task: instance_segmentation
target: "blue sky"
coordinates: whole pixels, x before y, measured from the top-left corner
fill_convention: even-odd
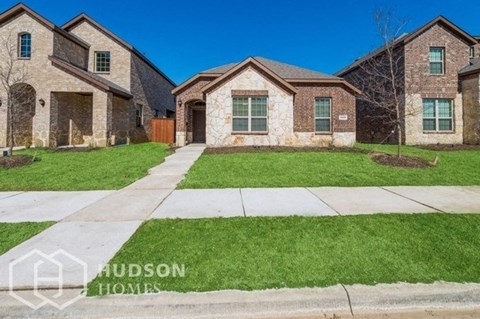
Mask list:
[[[373,17],[376,9],[392,10],[398,17],[408,21],[404,32],[409,32],[439,15],[444,15],[465,30],[475,35],[480,35],[480,1],[422,0],[385,1],[377,0],[354,1],[350,0],[317,1],[313,0],[187,0],[138,0],[134,1],[110,0],[23,0],[26,4],[59,26],[81,12],[85,12],[142,52],[176,82],[180,83],[200,71],[223,64],[240,61],[249,56],[261,56],[327,73],[333,73],[379,44]],[[16,4],[16,0],[1,0],[0,7],[2,11]]]

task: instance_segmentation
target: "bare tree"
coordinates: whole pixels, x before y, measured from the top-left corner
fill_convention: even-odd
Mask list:
[[[16,144],[15,135],[15,126],[18,121],[16,115],[27,107],[29,112],[33,112],[32,107],[34,108],[35,96],[32,92],[33,88],[27,84],[28,72],[25,61],[18,58],[18,43],[16,35],[9,34],[7,37],[0,37],[0,82],[7,99],[6,103],[7,113],[7,144],[9,148],[9,154],[13,155],[13,148]]]
[[[367,118],[371,125],[375,126],[388,128],[388,134],[387,138],[396,133],[397,151],[397,156],[401,157],[401,149],[405,125],[405,117],[415,113],[414,109],[406,99],[405,66],[404,53],[402,48],[398,45],[404,36],[402,31],[407,22],[395,18],[391,13],[383,11],[377,11],[375,15],[375,21],[382,43],[381,47],[367,56],[364,61],[359,62],[359,71],[352,74],[352,76],[349,80],[362,90],[362,94],[358,98],[359,109],[360,117]],[[419,87],[418,82],[415,86]]]

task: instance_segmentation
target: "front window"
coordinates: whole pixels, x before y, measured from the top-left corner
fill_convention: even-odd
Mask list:
[[[136,111],[136,126],[138,127],[142,127],[143,125],[143,105],[139,104],[137,104]]]
[[[453,101],[446,99],[423,99],[423,130],[428,132],[429,131],[435,132],[438,131],[453,131]]]
[[[315,98],[315,131],[317,132],[326,133],[331,132],[331,98]]]
[[[110,67],[111,61],[110,52],[106,51],[102,51],[104,52],[95,52],[95,72],[103,73],[107,73],[110,72]]]
[[[19,35],[19,39],[18,54],[19,58],[27,59],[31,58],[31,34],[27,33],[23,33]]]
[[[435,75],[443,75],[445,72],[444,60],[445,50],[444,48],[436,47],[432,47],[431,46],[429,55],[430,67],[430,74]]]
[[[267,132],[267,113],[268,97],[264,96],[257,97],[233,97],[233,132]]]
[[[471,46],[473,47],[470,47],[470,52],[469,54],[470,58],[474,58],[475,56],[475,47]]]

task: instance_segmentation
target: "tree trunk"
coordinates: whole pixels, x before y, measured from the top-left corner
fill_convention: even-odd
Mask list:
[[[13,156],[14,136],[14,131],[13,133],[14,126],[13,121],[13,117],[12,102],[10,97],[8,97],[7,106],[7,123],[8,121],[7,128],[8,133],[7,140],[9,156]]]
[[[397,156],[400,157],[401,157],[401,153],[402,139],[402,133],[401,124],[399,123],[397,123]]]

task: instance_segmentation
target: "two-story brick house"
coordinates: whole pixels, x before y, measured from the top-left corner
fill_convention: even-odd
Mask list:
[[[16,72],[25,72],[25,81],[14,86],[12,92],[16,90],[28,93],[30,102],[16,107],[13,115],[14,127],[15,145],[33,144],[38,147],[49,147],[84,144],[99,147],[149,139],[151,133],[150,119],[155,116],[169,116],[175,112],[175,101],[171,91],[176,85],[143,55],[130,45],[83,13],[60,28],[22,3],[0,14],[1,67],[5,69],[6,60],[5,43],[13,42],[16,49],[14,62]],[[0,88],[0,99],[4,107],[0,106],[0,146],[7,146],[7,114],[6,110],[7,96],[5,89]]]
[[[470,35],[447,19],[440,16],[409,34],[405,34],[394,40],[392,44],[395,61],[400,61],[398,66],[400,78],[398,89],[402,94],[402,141],[407,144],[446,144],[479,143],[477,124],[480,120],[479,112],[480,104],[478,92],[479,85],[478,78],[480,63],[475,58],[479,53],[479,39]],[[365,142],[382,141],[390,135],[390,141],[396,140],[395,134],[391,135],[395,128],[391,123],[387,124],[379,117],[385,111],[378,107],[359,98],[357,104],[357,140]],[[385,46],[360,59],[335,74],[357,86],[363,74],[368,73],[372,59],[380,59],[385,50]],[[368,91],[369,84],[365,82],[360,88]]]

